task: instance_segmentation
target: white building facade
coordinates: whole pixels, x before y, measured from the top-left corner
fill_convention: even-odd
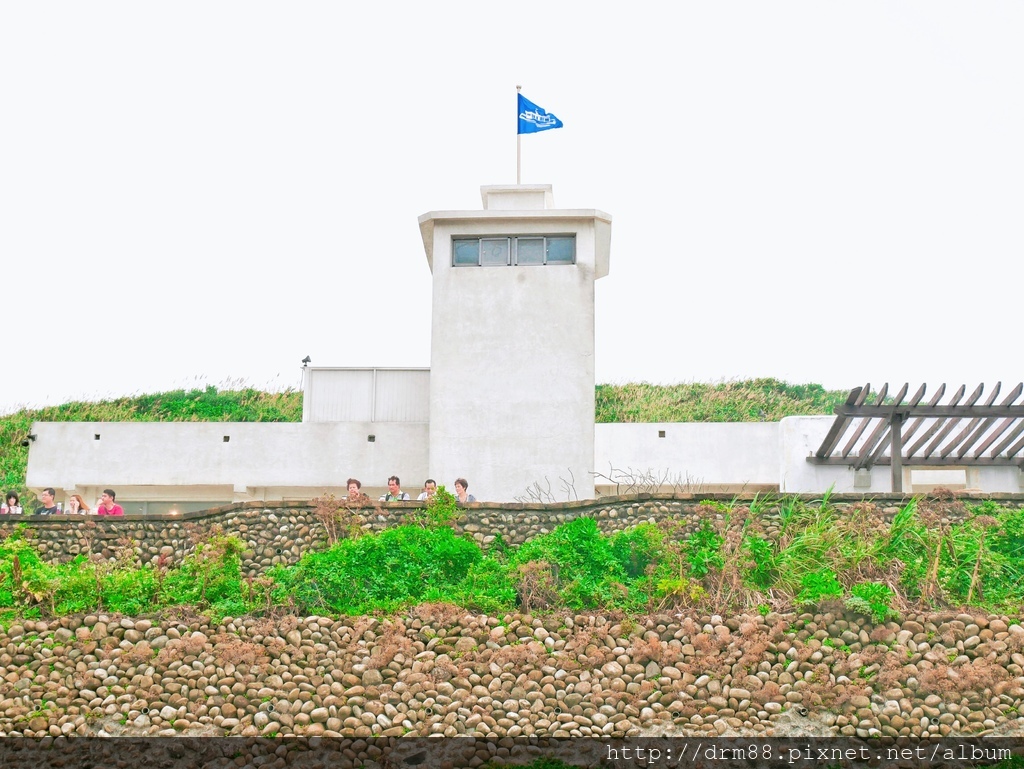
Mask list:
[[[472,478],[470,490],[479,489],[483,497],[508,500],[545,478],[569,477],[581,499],[593,496],[595,381],[594,354],[594,281],[609,272],[611,217],[598,210],[562,210],[554,208],[550,185],[482,187],[483,211],[433,211],[418,219],[433,283],[430,395],[429,463],[433,474],[449,483],[456,477]]]
[[[609,273],[612,217],[596,209],[556,209],[550,185],[483,186],[481,211],[431,211],[418,219],[432,284],[431,369],[310,368],[305,371],[302,423],[35,423],[26,477],[29,488],[54,487],[59,501],[76,492],[91,502],[107,487],[114,488],[127,513],[185,512],[238,501],[306,500],[326,492],[344,496],[347,478],[356,477],[373,497],[386,491],[387,476],[398,475],[413,498],[427,477],[451,488],[456,477],[468,478],[471,492],[481,501],[563,501],[631,490],[660,490],[817,493],[824,491],[878,493],[890,490],[887,467],[858,472],[846,467],[813,465],[807,461],[828,430],[832,417],[792,417],[776,423],[595,424],[595,281]],[[904,489],[914,492],[941,486],[1016,493],[1024,490],[1021,468],[951,468],[938,471],[904,468]]]

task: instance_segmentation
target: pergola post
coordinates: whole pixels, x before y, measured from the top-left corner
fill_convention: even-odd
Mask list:
[[[903,493],[902,465],[902,437],[901,432],[903,417],[900,413],[895,413],[891,418],[891,467],[892,489],[892,493]]]

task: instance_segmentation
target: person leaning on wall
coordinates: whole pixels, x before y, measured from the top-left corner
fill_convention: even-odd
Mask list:
[[[463,504],[475,502],[477,501],[474,495],[468,494],[468,481],[464,478],[456,478],[454,486],[455,484],[456,497],[459,503]]]
[[[0,514],[15,514],[19,515],[23,513],[23,509],[20,504],[20,500],[18,494],[12,490],[6,493],[3,504],[0,507]]]
[[[410,501],[410,495],[402,490],[400,484],[400,480],[397,475],[393,475],[388,478],[388,491],[385,495],[381,496],[379,501],[383,502],[400,501]]]
[[[358,479],[352,478],[347,479],[347,493],[346,502],[354,504],[363,504],[369,501],[369,497],[361,491],[361,483]]]
[[[52,487],[48,487],[41,490],[39,498],[42,505],[35,510],[35,515],[60,515],[62,511],[55,501],[56,492]]]
[[[90,507],[79,494],[71,494],[68,500],[68,505],[67,514],[90,514]]]
[[[104,489],[102,494],[100,503],[97,507],[97,515],[123,516],[124,512],[123,508],[115,502],[116,495],[113,489]]]
[[[428,479],[424,482],[423,491],[417,496],[417,501],[426,501],[432,498],[436,492],[436,481],[433,479]]]

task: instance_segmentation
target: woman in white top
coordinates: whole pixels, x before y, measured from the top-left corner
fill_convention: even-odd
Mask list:
[[[14,491],[10,491],[6,494],[4,502],[0,507],[0,514],[22,514],[23,510],[19,503],[19,497]]]

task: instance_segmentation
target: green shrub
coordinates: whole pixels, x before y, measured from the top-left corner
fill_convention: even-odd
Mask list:
[[[661,559],[664,553],[664,533],[652,523],[644,523],[612,535],[610,542],[611,553],[628,577],[635,578],[645,575],[649,567]]]
[[[305,554],[294,567],[276,570],[273,576],[278,585],[275,596],[280,601],[292,601],[304,611],[328,610],[346,614],[355,614],[381,610],[392,610],[402,605],[421,600],[432,589],[444,591],[451,590],[465,579],[471,566],[483,557],[477,545],[446,528],[428,529],[406,525],[352,540],[342,540],[326,551]]]
[[[100,584],[96,564],[92,563],[83,555],[79,555],[64,566],[62,578],[55,592],[55,609],[57,614],[82,613],[96,609],[100,606]]]
[[[157,598],[158,584],[154,570],[150,566],[136,569],[115,570],[102,576],[103,602],[106,609],[131,616],[150,610]],[[218,583],[214,591],[222,593],[232,589],[232,583]],[[233,584],[237,586],[237,578]]]
[[[892,608],[891,603],[895,595],[888,585],[878,582],[862,582],[853,586],[850,591],[851,595],[846,599],[845,604],[850,609],[870,616],[876,624],[898,617],[898,613]]]
[[[583,517],[569,522],[522,545],[509,561],[512,567],[525,567],[529,564],[546,564],[554,581],[555,588],[563,605],[573,609],[608,607],[620,604],[629,595],[623,588],[628,576],[612,551],[611,540],[600,532],[593,518]]]
[[[724,559],[721,553],[724,537],[716,531],[710,521],[703,520],[699,528],[686,539],[683,548],[693,576],[699,579],[707,575],[712,568],[721,569],[724,565]]]
[[[517,596],[515,582],[509,566],[492,557],[486,557],[470,566],[464,579],[457,585],[449,589],[443,588],[430,588],[421,599],[426,602],[442,602],[451,603],[473,611],[490,614],[501,614],[513,611],[516,607]]]
[[[774,550],[772,543],[762,537],[748,534],[743,541],[743,550],[750,556],[752,565],[746,572],[747,581],[757,589],[768,589],[772,587],[777,575]]]
[[[802,606],[815,606],[828,599],[841,599],[844,593],[843,588],[833,571],[829,569],[822,569],[804,575],[800,581],[801,589],[796,598],[796,603]]]
[[[459,507],[457,498],[442,485],[436,488],[435,493],[427,502],[421,525],[428,527],[441,527],[452,526],[464,515],[464,511]]]
[[[196,544],[194,552],[187,557],[179,568],[169,571],[163,581],[161,599],[169,604],[189,604],[205,607],[227,599],[231,599],[241,595],[240,553],[244,550],[242,542],[235,536],[214,536],[207,541]],[[134,600],[133,595],[124,597],[127,601]]]

